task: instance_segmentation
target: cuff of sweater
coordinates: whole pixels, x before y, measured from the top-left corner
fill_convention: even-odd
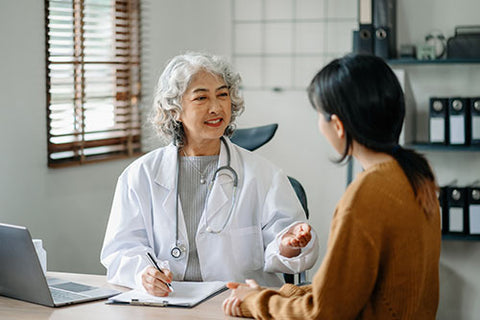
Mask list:
[[[310,285],[299,286],[291,284],[285,284],[280,288],[278,292],[283,296],[288,297],[298,296],[302,296],[312,291],[312,286]]]
[[[259,292],[253,292],[247,295],[244,299],[240,305],[240,310],[243,317],[254,318],[252,317],[258,318],[258,315],[269,315],[268,308],[268,301],[269,297],[278,293],[276,290],[266,289]]]
[[[299,295],[303,294],[304,292],[301,288],[292,284],[284,284],[279,290],[278,292],[283,296],[287,296],[288,297],[292,296]]]

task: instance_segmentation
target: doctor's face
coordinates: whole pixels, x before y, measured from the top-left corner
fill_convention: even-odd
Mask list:
[[[219,143],[219,139],[223,134],[231,119],[231,100],[229,90],[223,79],[216,75],[204,71],[200,71],[193,77],[182,98],[182,110],[180,116],[180,120],[183,124],[188,145],[197,144],[203,144],[211,142]]]

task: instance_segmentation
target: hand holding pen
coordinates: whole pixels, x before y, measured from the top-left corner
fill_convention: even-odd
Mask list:
[[[161,269],[158,265],[156,261],[151,254],[147,252],[146,256],[148,260],[152,267],[148,267],[142,275],[142,283],[147,292],[155,296],[168,296],[169,293],[174,291],[171,283],[173,276],[171,272],[167,269]]]

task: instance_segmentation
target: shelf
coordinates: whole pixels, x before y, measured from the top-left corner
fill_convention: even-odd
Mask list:
[[[446,59],[424,60],[420,60],[412,58],[402,58],[398,59],[395,59],[387,60],[387,63],[391,65],[406,65],[411,64],[409,65],[430,64],[480,64],[480,58],[478,59]]]
[[[472,145],[468,146],[458,145],[443,145],[439,144],[421,143],[419,142],[417,143],[408,144],[404,147],[411,148],[412,148],[416,150],[429,151],[440,151],[445,152],[443,151],[452,152],[464,151],[469,152],[480,152],[480,145]]]
[[[449,240],[468,241],[480,241],[480,235],[474,235],[448,234],[442,234],[442,240]]]

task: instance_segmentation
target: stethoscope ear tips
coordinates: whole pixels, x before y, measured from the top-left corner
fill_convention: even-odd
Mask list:
[[[212,229],[209,225],[206,229],[207,232],[211,233],[212,231]]]

